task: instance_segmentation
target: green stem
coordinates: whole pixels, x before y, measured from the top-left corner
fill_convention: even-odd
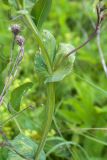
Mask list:
[[[43,150],[46,140],[49,130],[50,129],[53,117],[55,105],[55,96],[54,83],[50,83],[50,85],[49,83],[47,87],[48,101],[48,106],[47,113],[46,117],[47,115],[46,119],[45,126],[43,130],[43,134],[39,145],[35,156],[35,160],[39,160],[40,158],[41,151]]]
[[[18,128],[20,132],[20,133],[24,133],[23,132],[16,118],[14,118],[14,120],[16,124],[16,125]]]
[[[21,5],[19,1],[20,0],[16,0],[16,3],[18,7],[18,9],[21,9]]]
[[[52,68],[50,59],[46,49],[43,43],[40,35],[36,26],[31,18],[27,13],[25,16],[24,14],[24,17],[30,28],[32,32],[33,33],[34,33],[35,40],[36,40],[40,47],[42,51],[42,53],[45,59],[45,61],[48,67],[49,72],[52,73]]]

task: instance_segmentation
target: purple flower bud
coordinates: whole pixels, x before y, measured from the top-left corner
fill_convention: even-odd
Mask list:
[[[15,24],[11,26],[11,31],[15,34],[13,35],[17,35],[20,31],[21,28],[20,27],[18,24]]]
[[[16,41],[19,46],[23,46],[24,44],[25,39],[24,38],[23,36],[17,35],[16,37]]]

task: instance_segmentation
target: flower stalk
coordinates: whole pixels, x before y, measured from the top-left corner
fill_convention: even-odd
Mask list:
[[[47,86],[47,96],[48,100],[47,113],[46,119],[45,126],[43,129],[43,133],[40,143],[36,152],[35,159],[35,160],[39,160],[42,149],[43,150],[46,140],[49,130],[51,126],[52,121],[54,113],[55,105],[55,84],[53,83],[49,83]]]
[[[76,52],[80,49],[82,48],[88,43],[98,34],[99,30],[100,27],[103,21],[107,16],[107,14],[103,12],[107,9],[103,6],[101,6],[100,2],[99,2],[96,7],[97,17],[97,21],[95,29],[92,34],[88,37],[89,38],[78,47],[68,53],[64,58],[64,60],[66,56],[67,57],[71,55],[72,53]]]

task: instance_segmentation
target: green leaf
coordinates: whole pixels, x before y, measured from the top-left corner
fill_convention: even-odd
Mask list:
[[[47,139],[47,142],[45,146],[45,150],[47,154],[48,157],[48,154],[50,151],[51,150],[56,146],[60,144],[61,143],[65,142],[65,140],[63,138],[59,137],[51,137]],[[66,159],[70,157],[70,154],[68,149],[66,148],[68,147],[59,147],[57,151],[57,149],[52,152],[55,156],[65,159],[64,158]]]
[[[48,53],[51,60],[52,63],[55,57],[56,51],[56,41],[53,35],[47,30],[43,30],[42,34],[43,40],[43,42],[46,48]]]
[[[1,2],[7,5],[8,4],[8,0],[3,1],[5,2]]]
[[[10,141],[11,144],[16,151],[20,154],[29,159],[33,160],[36,153],[36,152],[38,145],[29,138],[21,134],[19,134],[14,140]],[[25,158],[23,158],[19,155],[14,152],[10,151],[9,151],[7,160],[25,160]],[[40,156],[40,160],[46,160],[46,157],[44,151],[42,151]]]
[[[67,44],[63,43],[60,44],[58,49],[56,49],[56,41],[54,37],[49,31],[45,30],[44,30],[42,34],[43,41],[46,48],[52,64],[53,68],[53,72],[52,74],[48,73],[48,69],[43,56],[42,57],[41,49],[37,52],[35,60],[35,65],[36,71],[39,76],[45,83],[56,82],[63,80],[67,75],[71,73],[73,66],[73,65],[75,58],[75,53],[73,53],[68,57],[65,58],[66,54],[67,54],[73,50],[74,48],[71,44]],[[60,60],[65,59],[62,61]],[[59,63],[60,62],[62,63]]]
[[[22,5],[25,5],[23,7],[25,8],[23,9],[29,10],[30,8],[30,11],[33,7],[38,1],[39,0],[23,0],[23,3]],[[22,1],[22,0],[21,0],[21,1]]]
[[[9,60],[4,58],[1,54],[0,57],[0,75],[2,71],[3,72],[5,68],[6,68],[8,63],[9,63]]]
[[[43,30],[42,34],[43,42],[46,48],[52,63],[53,63],[55,57],[56,49],[56,41],[53,35],[47,30]],[[37,51],[35,58],[35,65],[36,71],[40,78],[43,79],[47,79],[45,78],[49,77],[48,69],[46,64],[45,63],[44,57],[42,56],[41,49],[38,50],[40,51]]]
[[[43,57],[41,53],[41,51],[40,51],[36,53],[35,60],[35,66],[36,72],[40,78],[41,79],[43,80],[47,78],[45,77],[48,77],[49,73],[48,72],[47,66],[44,61]]]
[[[40,29],[43,23],[46,19],[49,13],[51,7],[52,1],[53,0],[39,0],[33,8],[31,14],[34,18],[34,21],[38,28]]]
[[[16,8],[17,8],[17,5],[16,0],[8,0],[8,3],[12,6]]]
[[[10,109],[12,109],[16,111],[19,111],[20,110],[20,106],[21,100],[23,96],[28,90],[29,89],[32,87],[32,83],[30,82],[28,82],[16,88],[12,91],[10,101],[8,105]]]
[[[56,55],[54,65],[55,69],[52,75],[47,78],[45,82],[45,83],[50,82],[57,82],[63,80],[66,76],[70,74],[72,70],[74,61],[75,59],[75,53],[71,54],[69,57],[65,57],[66,55],[67,54],[75,48],[70,44],[61,43],[59,47],[58,51]],[[63,60],[62,62],[59,66],[58,64],[61,58],[62,60],[65,56],[64,62]],[[58,67],[55,67],[56,66]]]
[[[1,147],[0,150],[0,159],[2,160],[6,160],[8,155],[7,156],[8,152],[7,148]]]
[[[20,3],[23,8],[23,9],[28,11],[28,10],[32,11],[31,10],[36,3],[37,2],[39,1],[37,0],[19,0]],[[8,0],[8,3],[12,6],[16,8],[17,8],[17,4],[16,0]]]
[[[0,93],[1,95],[4,85],[4,83],[2,74],[0,74]]]

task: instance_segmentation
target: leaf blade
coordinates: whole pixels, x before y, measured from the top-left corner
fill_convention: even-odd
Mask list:
[[[47,77],[46,81],[45,82],[45,83],[56,82],[63,80],[65,77],[71,73],[75,59],[75,53],[71,54],[68,58],[67,56],[66,59],[64,59],[64,61],[56,68],[51,76]],[[64,56],[67,55],[70,51],[74,49],[74,48],[71,44],[61,43],[58,50],[56,54],[54,65],[58,65],[56,64],[59,63],[60,58],[62,59],[66,57]]]
[[[8,105],[11,110],[11,108],[15,110],[15,111],[19,111],[20,110],[20,106],[21,100],[23,96],[25,93],[25,92],[29,91],[27,90],[31,88],[33,84],[30,82],[28,82],[14,89],[12,93],[11,92],[11,96],[10,101]]]
[[[35,153],[37,149],[38,145],[33,141],[29,138],[23,135],[24,134],[19,134],[19,135],[15,137],[16,138],[11,141],[10,142],[10,143],[15,150],[19,153],[25,157],[29,159],[34,159]],[[7,160],[24,160],[24,158],[23,158],[14,152],[10,151],[9,151]],[[40,156],[40,160],[46,160],[46,157],[44,151],[42,151]]]
[[[35,16],[35,20],[34,21],[39,29],[40,29],[43,23],[46,19],[49,13],[51,7],[52,1],[53,0],[39,0],[33,8],[31,14],[34,18]]]

